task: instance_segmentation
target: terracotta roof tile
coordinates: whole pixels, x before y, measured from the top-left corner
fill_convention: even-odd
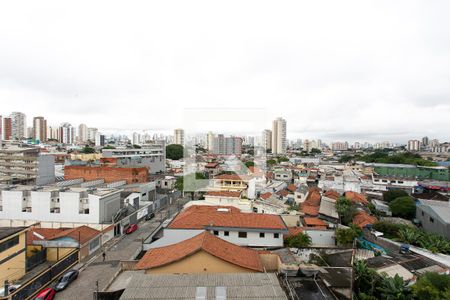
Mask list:
[[[266,200],[272,196],[272,193],[268,192],[261,194],[260,197],[261,199]]]
[[[304,202],[301,206],[300,211],[307,215],[312,216],[317,216],[319,213],[319,206],[317,206],[305,205]]]
[[[377,218],[375,216],[371,216],[365,212],[366,211],[360,210],[353,218],[353,219],[352,223],[361,228],[365,227],[366,225],[373,224],[377,221]]]
[[[149,269],[170,264],[202,250],[222,260],[247,269],[262,272],[263,268],[258,252],[252,249],[238,246],[215,236],[207,232],[203,232],[197,236],[175,244],[163,247],[151,249],[142,257],[136,265],[136,269],[141,270]]]
[[[205,168],[214,168],[218,167],[219,164],[216,162],[209,162],[211,163],[207,163],[205,166]]]
[[[226,197],[234,197],[239,198],[241,194],[241,192],[239,191],[208,191],[205,195],[205,196],[209,196]]]
[[[328,191],[324,193],[324,197],[325,196],[332,199],[337,200],[338,200],[341,195],[336,191],[334,190],[328,190]]]
[[[351,191],[347,191],[346,193],[345,191],[345,197],[353,201],[354,202],[366,205],[368,204],[368,201],[365,196],[359,193]]]
[[[290,227],[288,228],[289,232],[288,235],[286,237],[294,235],[298,235],[299,233],[303,233],[303,228],[301,227]]]
[[[81,245],[87,242],[96,236],[100,234],[100,231],[94,229],[90,227],[84,225],[79,227],[73,228],[62,228],[58,229],[46,228],[34,228],[30,230],[27,234],[27,242],[31,245],[33,241],[40,240],[54,240],[63,237],[69,237],[77,241],[80,239]],[[45,239],[39,239],[38,235],[42,236]],[[34,231],[37,234],[33,234]]]
[[[285,197],[289,195],[289,191],[285,189],[283,190],[281,190],[276,193],[276,194],[280,196]]]
[[[287,189],[291,192],[295,192],[297,190],[297,186],[295,184],[291,184],[287,186]]]
[[[256,228],[273,229],[286,230],[286,226],[280,216],[268,214],[248,213],[243,213],[238,209],[234,207],[216,206],[209,206],[193,205],[184,210],[177,215],[173,221],[169,224],[169,228],[202,229],[208,227],[223,227],[246,228]],[[221,208],[227,211],[218,211]]]
[[[303,219],[304,221],[305,226],[310,227],[308,226],[317,227],[322,227],[326,228],[327,227],[327,223],[322,220],[318,218],[312,217],[306,217]]]

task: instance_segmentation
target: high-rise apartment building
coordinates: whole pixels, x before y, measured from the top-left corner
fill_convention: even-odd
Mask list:
[[[95,140],[98,130],[97,128],[88,128],[87,131],[88,132],[87,135],[87,140],[91,142],[95,142]]]
[[[12,137],[12,119],[9,117],[4,117],[3,120],[3,139],[6,140],[10,140]]]
[[[78,127],[78,141],[83,143],[87,142],[88,138],[88,128],[86,124],[80,124]]]
[[[59,140],[61,143],[68,144],[73,144],[75,139],[75,128],[69,123],[62,123],[59,129]],[[95,142],[95,137],[94,140]]]
[[[177,144],[184,145],[185,140],[184,131],[183,129],[175,129],[174,132],[174,144]]]
[[[27,133],[26,116],[24,113],[20,112],[13,112],[11,115],[11,124],[12,122],[11,135],[12,139],[14,139],[19,140],[27,137]]]
[[[214,150],[214,140],[215,136],[213,132],[208,132],[207,137],[207,149],[209,152],[213,152]]]
[[[41,116],[37,117],[33,117],[33,125],[32,136],[35,141],[46,142],[47,140],[47,121]]]
[[[429,145],[429,138],[426,136],[422,138],[422,145],[425,146],[425,147]]]
[[[287,146],[286,141],[286,122],[287,121],[280,117],[273,121],[272,128],[272,153],[275,154],[282,154],[286,153]]]
[[[214,150],[213,151],[214,154],[223,155],[241,155],[242,153],[242,147],[243,139],[240,137],[226,137],[225,138],[223,134],[218,134],[214,139],[213,146]]]
[[[265,150],[272,150],[272,131],[267,129],[263,131],[262,138],[262,148],[263,146]]]
[[[407,150],[410,151],[418,151],[420,150],[420,146],[421,142],[418,140],[409,140],[407,146]]]
[[[331,149],[334,151],[344,151],[349,149],[349,145],[348,142],[335,142],[331,143]]]

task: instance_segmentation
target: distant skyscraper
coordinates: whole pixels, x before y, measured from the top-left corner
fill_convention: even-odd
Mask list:
[[[286,153],[287,144],[286,143],[286,120],[280,117],[273,121],[272,128],[272,153],[275,154],[282,154]]]
[[[101,134],[98,132],[97,132],[95,140],[95,146],[104,146],[105,144],[105,136]]]
[[[209,152],[213,152],[214,150],[214,140],[215,136],[213,132],[208,132],[207,137],[207,149]]]
[[[271,151],[272,149],[272,131],[267,129],[263,131],[262,138],[262,147],[264,147],[266,151],[269,150]]]
[[[0,148],[2,148],[3,144],[2,145],[3,133],[3,122],[1,114],[0,116]]]
[[[88,132],[87,137],[88,141],[93,142],[95,142],[95,140],[98,130],[97,128],[91,128],[89,127],[87,131]]]
[[[139,133],[135,132],[134,132],[132,136],[132,144],[137,145],[141,144],[141,135]]]
[[[41,116],[37,117],[33,117],[33,125],[32,136],[35,141],[46,142],[47,140],[47,121]]]
[[[225,138],[223,134],[218,134],[214,139],[214,144],[213,142],[214,148],[213,152],[214,154],[225,155],[241,155],[242,153],[242,145],[243,139],[240,137],[226,137]]]
[[[68,144],[73,144],[75,139],[75,129],[71,124],[67,123],[63,123],[59,128],[59,140],[61,143]]]
[[[184,145],[185,140],[184,131],[183,129],[175,129],[174,132],[174,144],[177,144]]]
[[[87,142],[88,138],[88,128],[86,124],[80,124],[78,127],[78,141],[83,143]]]
[[[422,145],[424,146],[428,146],[429,142],[429,138],[426,136],[422,138]]]
[[[12,139],[14,139],[19,140],[27,137],[27,133],[26,116],[24,113],[20,112],[13,112],[11,115],[12,128],[11,133],[12,131]]]
[[[4,117],[3,120],[3,139],[6,140],[10,140],[12,137],[12,119],[9,117]]]

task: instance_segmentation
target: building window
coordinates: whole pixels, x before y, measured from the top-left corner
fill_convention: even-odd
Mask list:
[[[424,212],[422,210],[421,215],[424,216]]]
[[[215,230],[214,229],[213,233],[216,237],[217,236],[219,235],[219,231]]]
[[[238,235],[239,238],[247,238],[247,232],[239,232]]]
[[[224,231],[224,236],[229,236],[229,231]]]
[[[2,252],[19,244],[19,236],[16,236],[4,242],[0,243],[0,252]]]
[[[264,232],[260,232],[259,235],[260,238],[264,238],[265,237],[265,233]]]
[[[430,217],[429,219],[431,223],[434,223],[434,218]]]
[[[279,233],[274,233],[274,238],[278,239],[279,237]]]

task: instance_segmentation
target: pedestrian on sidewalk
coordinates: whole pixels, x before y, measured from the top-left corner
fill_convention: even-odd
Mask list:
[[[106,255],[105,251],[103,251],[102,255],[103,259],[103,263],[105,261]]]

